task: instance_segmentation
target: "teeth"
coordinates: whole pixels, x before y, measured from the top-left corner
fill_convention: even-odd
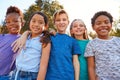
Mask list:
[[[108,31],[106,30],[100,30],[103,31]]]
[[[15,30],[17,28],[11,28],[11,30]]]

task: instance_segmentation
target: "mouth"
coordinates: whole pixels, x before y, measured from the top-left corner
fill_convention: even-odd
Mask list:
[[[107,32],[109,30],[103,29],[99,31],[103,32]]]
[[[14,28],[10,28],[10,30],[15,31],[13,30],[18,30],[18,28],[12,27]]]

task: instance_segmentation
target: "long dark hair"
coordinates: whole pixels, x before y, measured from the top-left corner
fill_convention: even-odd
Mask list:
[[[43,44],[43,47],[46,47],[48,43],[52,42],[51,41],[50,38],[50,34],[48,30],[48,20],[47,16],[43,13],[38,11],[39,12],[34,12],[31,16],[28,23],[30,26],[30,22],[32,18],[35,14],[39,14],[39,15],[43,16],[45,24],[45,28],[43,32],[42,30],[43,36],[41,36],[40,42],[44,43]]]

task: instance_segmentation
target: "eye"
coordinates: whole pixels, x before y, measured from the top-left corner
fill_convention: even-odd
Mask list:
[[[83,27],[85,26],[81,24],[78,26]]]
[[[40,24],[45,24],[41,21],[37,22]]]
[[[72,27],[76,28],[78,26],[75,25]]]
[[[35,23],[35,20],[31,20],[31,22]]]
[[[97,25],[100,25],[102,23],[99,21],[94,23]]]
[[[105,24],[109,24],[111,22],[107,20],[106,22],[105,20]]]
[[[9,21],[4,22],[7,24],[8,24],[11,22]]]
[[[68,19],[64,18],[63,21],[66,21]]]
[[[18,23],[16,22],[20,22],[17,20],[13,20],[13,22]]]
[[[61,20],[59,19],[55,20],[55,21],[59,22]]]

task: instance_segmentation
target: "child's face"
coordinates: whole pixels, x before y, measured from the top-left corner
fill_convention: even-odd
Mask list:
[[[39,15],[40,14],[35,14],[30,21],[30,29],[32,32],[32,37],[33,37],[37,36],[41,34],[44,28],[45,24],[43,16]]]
[[[6,22],[6,26],[10,34],[18,34],[19,33],[23,23],[22,22],[20,16],[16,13],[11,13],[7,15],[5,20]]]
[[[67,27],[69,23],[69,21],[67,15],[63,13],[64,14],[56,15],[55,24],[56,27],[58,32],[61,33],[65,33]]]
[[[103,15],[99,16],[97,19],[96,17],[95,23],[93,27],[93,28],[96,32],[99,38],[107,38],[109,35],[109,33],[112,27],[112,23],[111,23],[109,18],[106,16]]]
[[[73,36],[83,36],[84,32],[85,34],[86,29],[84,23],[82,21],[76,20],[78,21],[74,21],[72,26],[71,33],[75,35]]]

